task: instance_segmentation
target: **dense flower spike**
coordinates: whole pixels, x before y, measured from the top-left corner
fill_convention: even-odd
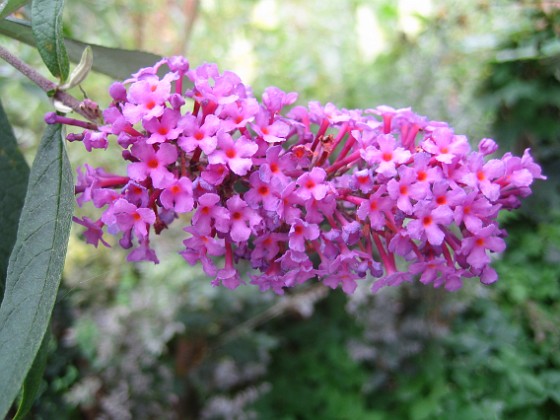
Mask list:
[[[158,261],[150,242],[152,232],[158,234],[182,214],[191,213],[181,254],[189,264],[201,263],[206,273],[214,278],[212,284],[234,288],[244,282],[234,264],[247,259],[255,270],[249,283],[280,294],[286,289],[315,277],[331,288],[341,287],[346,293],[353,293],[358,282],[369,275],[376,278],[372,291],[414,280],[457,291],[465,278],[479,277],[486,285],[498,279],[490,265],[491,254],[505,250],[504,232],[497,224],[498,211],[515,209],[529,193],[533,179],[546,179],[527,149],[521,158],[506,154],[500,159],[485,159],[498,148],[492,139],[483,139],[476,150],[472,150],[466,137],[455,133],[446,123],[430,121],[407,110],[383,106],[365,111],[340,109],[331,104],[310,103],[308,108],[297,106],[286,112],[285,108],[295,103],[297,96],[274,87],[266,88],[260,104],[234,72],[219,73],[216,64],[206,64],[191,70],[186,59],[172,56],[140,71],[124,82],[111,85],[112,104],[103,113],[106,125],[74,124],[84,128],[83,134],[71,134],[69,140],[82,140],[87,150],[107,148],[107,141],[116,138],[128,163],[127,176],[113,175],[86,165],[78,172],[77,199],[80,205],[88,201],[106,209],[99,220],[73,218],[86,229],[87,243],[108,245],[102,231],[121,236],[119,243],[127,249],[136,245],[129,255],[130,261]],[[69,123],[51,113],[46,121]],[[157,75],[165,65],[169,70],[162,78]]]

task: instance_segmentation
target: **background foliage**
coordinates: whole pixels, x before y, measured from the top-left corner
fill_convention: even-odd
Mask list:
[[[91,249],[73,233],[52,324],[53,333],[45,377],[32,413],[35,418],[277,418],[281,419],[498,418],[530,419],[553,418],[560,409],[560,334],[556,326],[560,324],[560,226],[558,176],[560,90],[560,11],[553,1],[485,1],[459,2],[448,0],[409,2],[352,0],[347,2],[251,0],[233,2],[160,0],[151,2],[121,0],[114,2],[66,2],[64,34],[88,42],[124,48],[142,48],[161,55],[186,53],[193,64],[214,61],[223,69],[237,70],[259,95],[268,84],[300,93],[300,101],[317,100],[347,107],[371,107],[383,103],[399,107],[412,106],[417,112],[446,121],[475,140],[491,135],[501,144],[501,151],[531,148],[550,180],[539,184],[534,199],[525,203],[522,215],[505,215],[503,222],[510,234],[506,253],[494,263],[502,280],[489,288],[471,282],[455,295],[413,285],[371,296],[368,290],[360,290],[351,298],[313,287],[281,298],[246,288],[233,291],[212,288],[198,269],[189,267],[175,253],[172,240],[160,244],[161,265],[123,264],[125,256],[116,249]],[[11,101],[4,104],[21,148],[30,162],[42,131],[42,115],[52,107],[42,92],[8,66],[0,65],[0,89]],[[83,91],[102,106],[108,102],[108,77],[93,75],[82,84]],[[35,51],[12,40],[5,43],[28,63],[41,63]],[[79,144],[67,145],[73,166],[86,160]],[[94,157],[117,170],[117,158],[101,152]]]

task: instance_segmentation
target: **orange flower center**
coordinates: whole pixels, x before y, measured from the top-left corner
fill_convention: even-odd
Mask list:
[[[268,187],[263,185],[258,188],[258,193],[263,196],[268,195],[269,191],[269,189]]]
[[[386,152],[382,154],[382,160],[388,162],[392,160],[393,156],[394,155],[390,152]]]

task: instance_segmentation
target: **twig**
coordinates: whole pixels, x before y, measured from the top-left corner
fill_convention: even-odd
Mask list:
[[[219,340],[217,347],[222,346],[227,343],[265,323],[270,320],[279,316],[290,310],[301,311],[302,307],[308,306],[312,306],[318,301],[326,297],[328,293],[329,289],[321,284],[319,284],[303,292],[290,296],[283,297],[275,304],[264,311],[249,319],[223,334]]]
[[[19,71],[48,94],[54,92],[52,97],[70,108],[85,118],[91,120],[87,113],[80,108],[80,101],[71,95],[63,91],[59,90],[57,84],[47,79],[34,69],[4,48],[0,45],[0,57]]]

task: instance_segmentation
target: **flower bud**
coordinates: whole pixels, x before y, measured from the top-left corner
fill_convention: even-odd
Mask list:
[[[484,155],[489,155],[495,152],[498,148],[498,146],[495,141],[489,138],[485,138],[480,141],[478,148],[480,153]]]
[[[110,86],[109,91],[109,93],[114,100],[117,101],[126,101],[126,89],[122,83],[120,82],[115,82]]]

